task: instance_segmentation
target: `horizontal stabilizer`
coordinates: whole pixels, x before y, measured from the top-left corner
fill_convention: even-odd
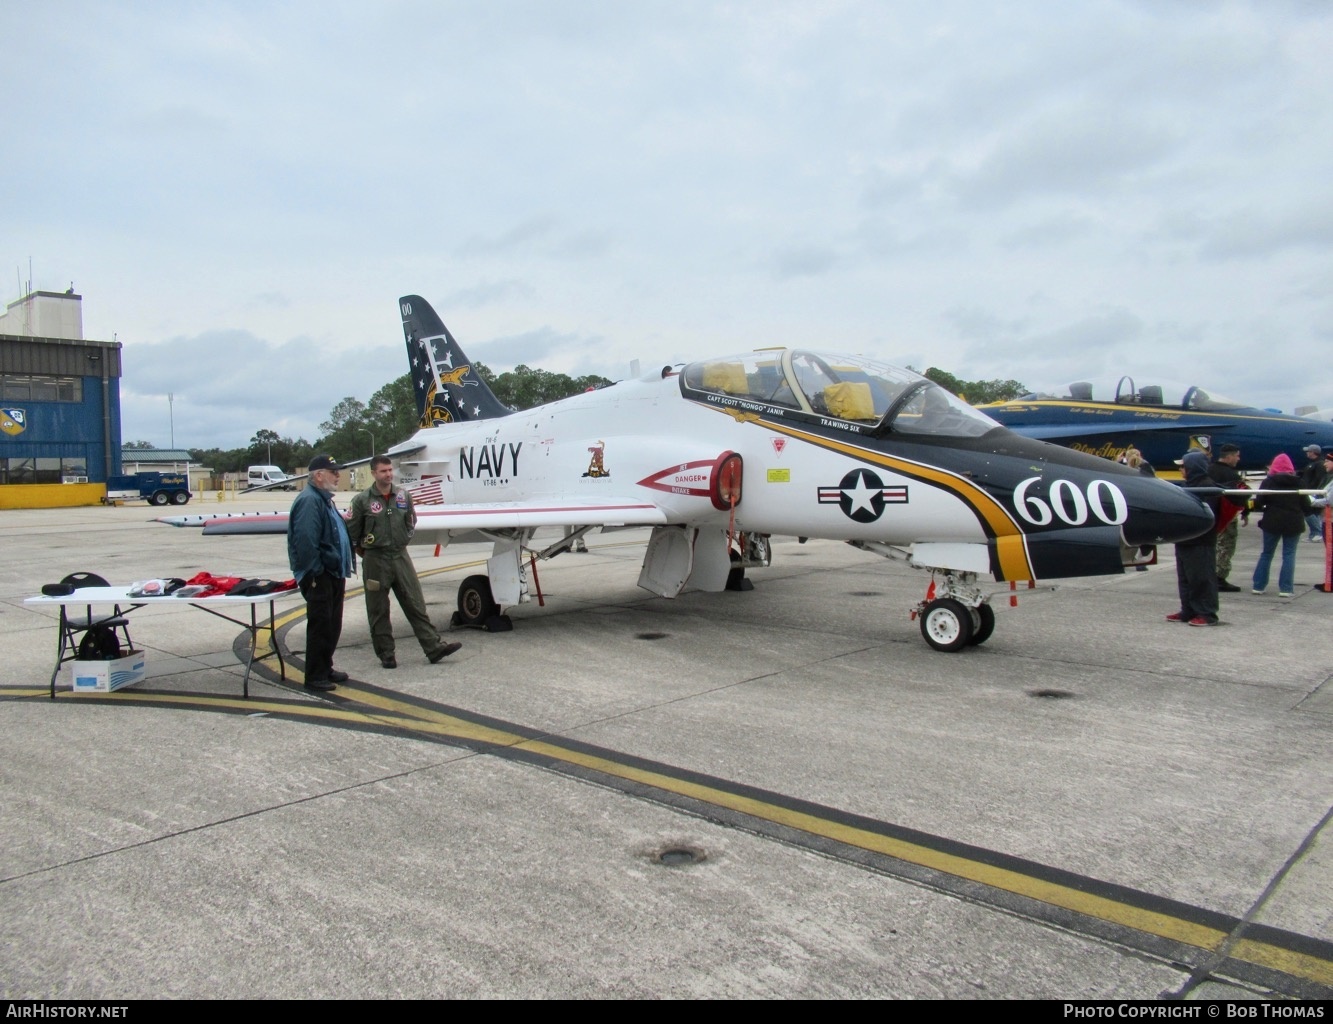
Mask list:
[[[177,527],[205,528],[205,533],[230,532],[266,532],[264,531],[243,530],[229,531],[212,529],[213,525],[225,523],[255,522],[281,520],[282,528],[272,532],[285,533],[287,512],[268,512],[209,513],[159,517],[154,521]]]

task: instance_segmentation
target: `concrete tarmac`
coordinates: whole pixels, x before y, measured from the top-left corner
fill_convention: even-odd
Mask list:
[[[152,509],[7,510],[0,518],[0,794],[0,992],[11,998],[803,997],[1132,999],[1321,997],[1333,995],[1333,702],[1328,639],[1333,597],[1310,589],[1324,574],[1323,546],[1301,541],[1295,599],[1248,593],[1260,532],[1246,526],[1219,627],[1199,630],[1164,621],[1178,603],[1170,548],[1154,569],[998,598],[995,636],[956,655],[930,651],[907,612],[926,590],[928,575],[834,543],[775,540],[773,567],[750,572],[754,591],[655,599],[635,586],[646,531],[592,535],[590,551],[538,564],[546,604],[513,609],[514,632],[452,631],[464,650],[432,667],[397,613],[398,670],[384,671],[372,653],[361,597],[349,596],[337,665],[353,677],[326,700],[300,689],[301,601],[282,602],[280,640],[294,655],[287,685],[258,669],[242,702],[238,627],[182,606],[144,608],[131,617],[135,645],[147,651],[149,679],[110,696],[45,696],[56,647],[55,611],[24,607],[21,600],[76,569],[118,582],[198,573],[286,578],[284,537],[212,538],[151,523]],[[446,630],[458,583],[490,552],[471,547],[413,551],[434,621]],[[284,496],[225,503],[225,510],[285,508]]]

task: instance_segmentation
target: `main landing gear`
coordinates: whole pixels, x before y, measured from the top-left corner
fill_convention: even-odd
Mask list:
[[[490,632],[512,631],[512,622],[508,616],[501,613],[500,605],[493,598],[490,582],[487,576],[478,574],[465,578],[458,589],[458,609],[451,618],[454,626],[466,626],[484,629]]]

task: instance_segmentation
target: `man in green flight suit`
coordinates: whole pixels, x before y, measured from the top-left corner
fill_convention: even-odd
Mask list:
[[[462,648],[460,643],[443,641],[429,619],[417,575],[407,548],[417,522],[410,493],[393,488],[393,464],[387,456],[375,456],[371,462],[373,485],[353,498],[347,529],[353,547],[361,558],[366,607],[374,650],[385,669],[396,669],[395,645],[390,618],[389,593],[395,595],[429,661],[434,663]]]

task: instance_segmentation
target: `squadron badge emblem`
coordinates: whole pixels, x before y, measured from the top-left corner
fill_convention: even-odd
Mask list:
[[[16,435],[22,433],[26,426],[26,414],[23,409],[11,408],[9,409],[0,409],[0,430],[9,435]]]

